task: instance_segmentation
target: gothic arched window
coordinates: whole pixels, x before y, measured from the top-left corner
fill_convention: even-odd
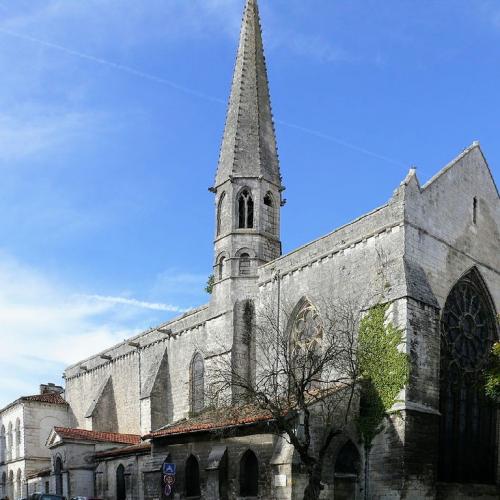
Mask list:
[[[296,308],[296,312],[293,316],[290,333],[290,354],[291,372],[295,377],[294,383],[300,386],[305,385],[309,387],[318,385],[320,381],[320,373],[316,373],[321,353],[321,347],[323,335],[323,329],[321,320],[318,312],[314,306],[306,299],[302,299]]]
[[[204,362],[203,357],[200,353],[196,353],[191,364],[191,412],[194,414],[201,412],[204,407]]]
[[[495,315],[489,295],[478,272],[474,268],[454,286],[446,301],[441,320],[440,402],[439,475],[440,481],[464,483],[493,483],[495,479],[496,459],[496,410],[493,402],[487,399],[484,393],[484,383],[483,372],[489,358],[489,354],[493,343],[497,338]]]
[[[121,463],[116,470],[116,500],[126,500],[126,493],[125,472],[125,468]]]
[[[250,255],[247,253],[242,253],[239,258],[239,275],[242,276],[247,276],[251,274],[251,264]]]
[[[11,459],[12,458],[13,448],[13,427],[11,422],[10,421],[8,425],[7,438],[7,460]]]
[[[201,497],[200,480],[200,472],[199,465],[198,461],[194,455],[190,455],[186,462],[185,474],[186,488],[186,497]]]
[[[0,463],[4,462],[6,458],[6,453],[5,455],[6,449],[6,445],[5,438],[6,440],[5,426],[3,425],[1,426],[0,435]]]
[[[253,199],[249,190],[245,188],[240,194],[238,198],[238,227],[243,229],[248,228],[250,229],[254,227],[254,204]]]
[[[17,459],[20,455],[21,434],[20,423],[20,419],[18,418],[16,419],[15,432],[15,455]]]
[[[221,233],[222,229],[222,223],[223,211],[226,194],[224,191],[220,196],[217,208],[217,228],[216,233],[218,237]]]
[[[56,488],[56,494],[58,495],[62,495],[63,493],[63,470],[62,461],[60,457],[57,457],[55,463],[54,469]]]
[[[269,191],[264,198],[264,216],[265,218],[264,223],[264,227],[266,231],[272,234],[276,234],[276,213],[274,200],[272,195]]]
[[[239,479],[240,487],[240,496],[245,497],[254,497],[258,496],[259,465],[258,460],[254,452],[250,450],[247,450],[242,457],[240,463]]]

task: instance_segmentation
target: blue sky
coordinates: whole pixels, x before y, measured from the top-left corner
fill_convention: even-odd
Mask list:
[[[213,200],[207,189],[214,180],[244,0],[0,0],[0,363],[0,406],[23,394],[35,393],[40,382],[59,381],[64,366],[208,299],[202,289],[212,266]],[[283,211],[282,238],[285,253],[386,202],[413,164],[423,182],[476,139],[480,141],[498,183],[500,167],[500,2],[496,0],[260,0],[273,106],[287,203]]]

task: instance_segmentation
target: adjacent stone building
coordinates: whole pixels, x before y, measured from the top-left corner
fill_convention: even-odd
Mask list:
[[[28,492],[41,491],[50,491],[50,477],[51,463],[50,452],[46,446],[48,436],[54,426],[63,426],[68,425],[68,406],[62,395],[63,389],[53,384],[45,384],[40,386],[40,394],[22,397],[0,410],[0,498],[8,497],[10,499],[26,497]]]
[[[500,306],[500,196],[478,142],[471,145],[423,186],[412,169],[385,205],[288,254],[281,255],[280,213],[284,200],[256,0],[247,0],[219,162],[214,185],[214,287],[209,303],[65,369],[69,425],[53,431],[49,440],[52,457],[52,473],[58,491],[68,496],[94,494],[106,499],[166,499],[162,468],[164,463],[176,464],[176,480],[170,498],[234,499],[239,498],[300,499],[304,488],[303,472],[290,444],[274,433],[270,417],[248,408],[220,419],[203,410],[210,367],[219,356],[231,356],[242,375],[254,376],[253,336],[264,306],[280,298],[293,306],[292,323],[306,308],[318,308],[321,301],[375,296],[382,284],[393,322],[405,331],[405,350],[411,357],[411,379],[366,458],[354,429],[334,439],[324,476],[324,498],[363,498],[368,481],[371,498],[499,498],[499,420],[498,408],[484,398],[476,383],[492,343],[500,335],[495,317]],[[457,374],[460,369],[469,375],[461,379]]]

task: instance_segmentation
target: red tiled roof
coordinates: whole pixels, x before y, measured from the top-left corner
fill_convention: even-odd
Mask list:
[[[140,435],[115,433],[95,431],[73,428],[54,427],[54,430],[61,438],[66,439],[81,440],[105,442],[128,444],[133,445],[140,444],[141,440]]]
[[[66,405],[68,404],[60,394],[54,393],[45,393],[47,394],[42,394],[29,396],[25,396],[21,398],[24,401],[32,401],[53,404],[57,404]]]
[[[251,424],[259,422],[269,421],[273,419],[270,413],[250,406],[244,406],[246,407],[228,408],[208,411],[189,419],[185,419],[153,432],[143,437],[143,439],[147,439],[188,433],[193,432],[209,431],[231,427]]]
[[[117,456],[121,456],[130,454],[145,453],[149,452],[151,449],[151,443],[141,443],[141,444],[123,447],[123,448],[114,449],[97,453],[95,455],[96,458],[108,458]]]

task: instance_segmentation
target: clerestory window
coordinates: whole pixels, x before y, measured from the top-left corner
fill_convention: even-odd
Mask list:
[[[200,353],[196,353],[191,364],[191,413],[196,414],[202,411],[204,407],[204,362],[203,357]]]

